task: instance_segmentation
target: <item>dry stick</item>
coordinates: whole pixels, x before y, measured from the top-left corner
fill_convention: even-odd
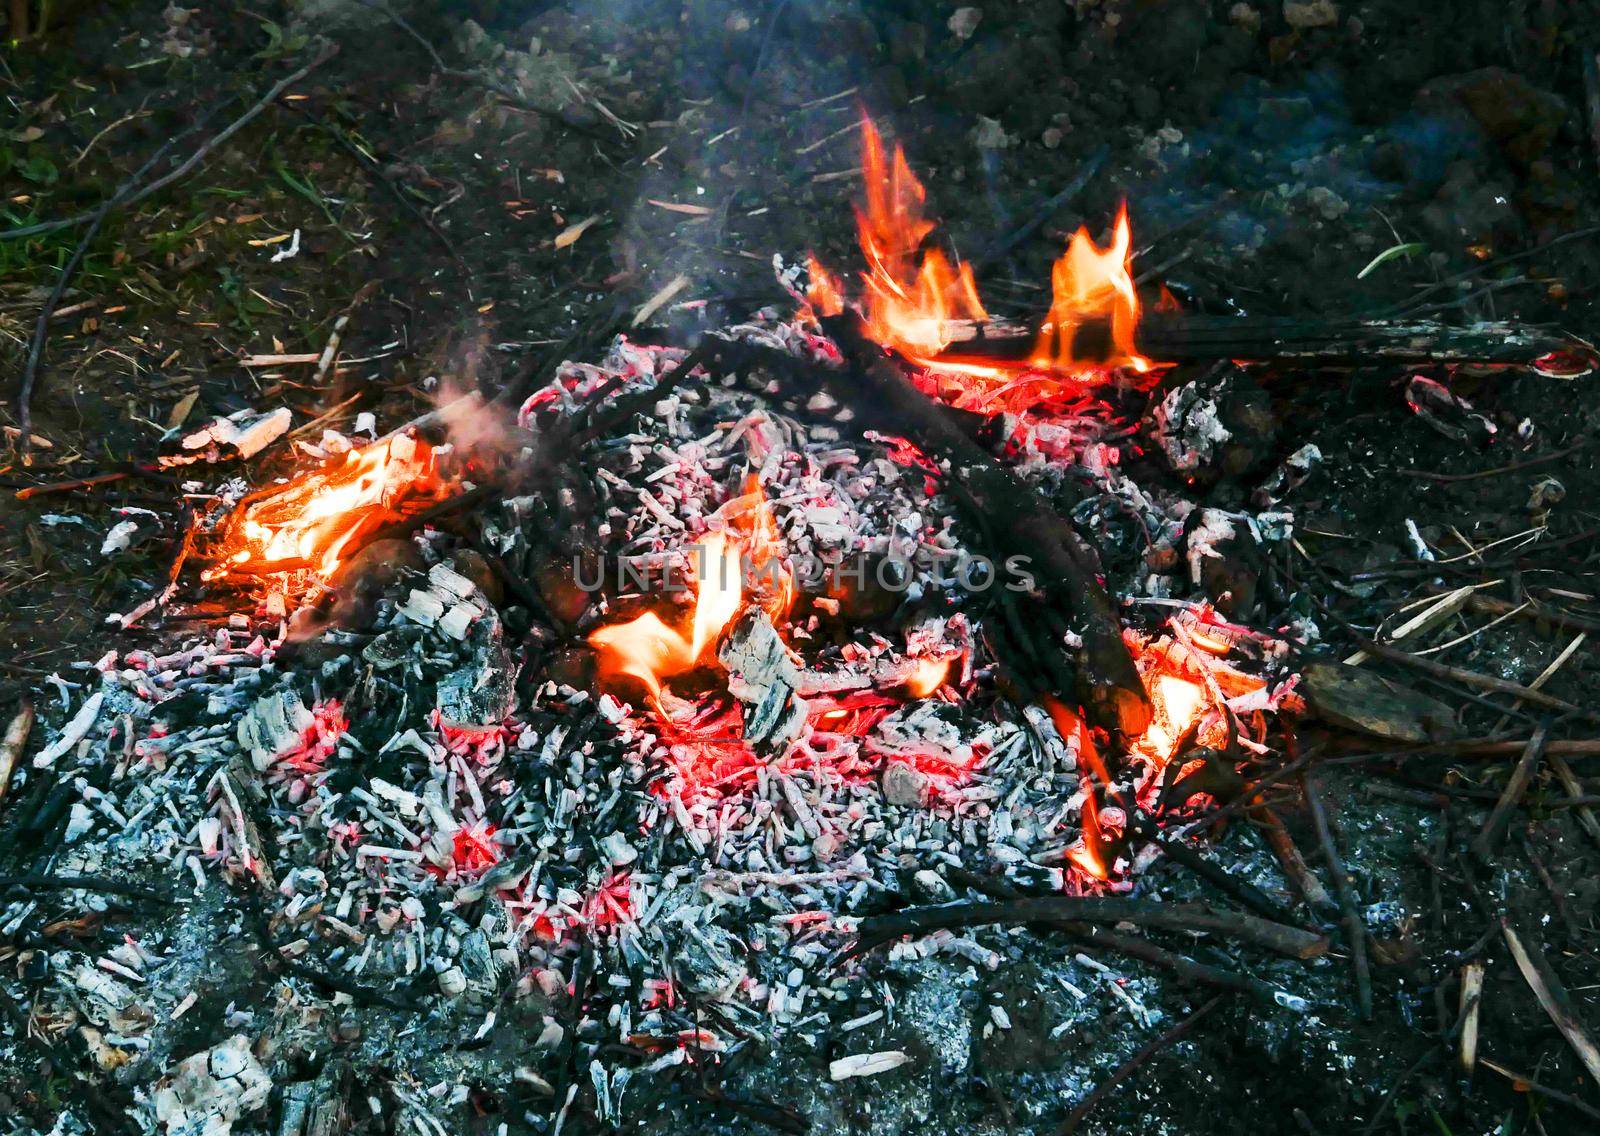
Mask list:
[[[1579,1058],[1591,1077],[1600,1085],[1600,1050],[1577,1017],[1569,995],[1536,940],[1529,936],[1525,938],[1514,929],[1508,919],[1501,917],[1501,930],[1515,962],[1539,1003]]]
[[[1185,1018],[1157,1038],[1143,1046],[1124,1062],[1105,1080],[1097,1085],[1071,1112],[1061,1128],[1061,1136],[1073,1136],[1089,1113],[1119,1085],[1159,1053],[1180,1040],[1226,999],[1227,995],[1218,993]]]
[[[0,890],[15,887],[48,890],[83,890],[97,893],[142,899],[159,903],[172,903],[172,896],[115,878],[101,875],[72,875],[25,874],[21,875],[0,875]]]
[[[851,951],[852,955],[905,935],[924,934],[937,930],[995,924],[1023,924],[1057,927],[1079,924],[1129,924],[1178,931],[1214,934],[1241,939],[1294,958],[1307,959],[1325,954],[1329,943],[1324,936],[1295,927],[1205,904],[1172,904],[1120,897],[1078,897],[1053,895],[994,902],[973,902],[914,908],[862,919],[858,926],[859,942]]]
[[[1588,719],[1600,719],[1600,713],[1589,711],[1525,685],[1446,665],[1396,649],[1356,635],[1356,641],[1367,653],[1396,662],[1437,678],[1499,693],[1512,695],[1526,702],[1552,709],[1578,714]]]
[[[1528,1075],[1516,1072],[1497,1062],[1484,1057],[1479,1063],[1483,1066],[1512,1081],[1515,1091],[1532,1091],[1571,1108],[1596,1120],[1600,1120],[1600,1110],[1569,1094],[1544,1085]]]
[[[1073,936],[1091,945],[1139,959],[1166,968],[1182,980],[1246,993],[1265,1004],[1303,1012],[1310,1008],[1305,1000],[1253,976],[1205,964],[1167,950],[1139,937],[1121,934],[1085,924],[1064,928]]]
[[[1596,843],[1600,843],[1600,821],[1586,803],[1582,803],[1583,789],[1565,758],[1558,753],[1547,753],[1546,760],[1550,767],[1555,772],[1570,800],[1579,803],[1575,805],[1578,823]],[[1589,631],[1583,631],[1576,635],[1556,659],[1529,684],[1531,689],[1540,689],[1561,669],[1585,641]],[[1495,726],[1496,732],[1505,726],[1507,719],[1503,718]]]
[[[66,218],[8,230],[0,231],[0,240],[20,239],[92,222],[104,210],[139,203],[189,174],[205,160],[215,148],[223,144],[251,122],[282,94],[338,54],[339,46],[331,44],[320,56],[276,84],[243,114],[201,146],[176,168],[140,189],[134,191],[131,184],[125,184],[103,206]]]
[[[23,753],[35,719],[35,711],[32,701],[24,696],[17,712],[10,723],[0,744],[0,801],[5,798],[13,773]]]
[[[1547,742],[1550,729],[1550,720],[1542,721],[1524,749],[1511,775],[1479,833],[1472,842],[1472,850],[1479,860],[1486,864],[1492,863],[1499,843],[1510,815],[1520,802],[1533,778]]]
[[[1307,864],[1279,815],[1271,808],[1263,804],[1250,810],[1250,818],[1264,835],[1288,878],[1299,891],[1310,907],[1321,913],[1335,912],[1339,907],[1323,884]]]
[[[1477,1062],[1477,1049],[1482,991],[1486,967],[1483,962],[1475,960],[1464,964],[1461,971],[1460,1011],[1462,1022],[1459,1046],[1459,1058],[1463,1073],[1470,1078]]]
[[[1372,992],[1370,971],[1366,948],[1365,927],[1361,917],[1351,879],[1338,850],[1324,805],[1313,781],[1308,778],[1304,783],[1305,796],[1312,814],[1321,847],[1334,881],[1335,889],[1343,915],[1343,923],[1350,951],[1352,970],[1357,992],[1358,1007],[1363,1020],[1370,1020],[1372,1015]]]
[[[973,273],[980,274],[989,266],[1007,255],[1030,238],[1060,209],[1084,190],[1108,157],[1109,149],[1103,144],[1090,154],[1079,171],[1063,189],[1045,201],[1027,222],[1009,234],[995,240],[970,260]]]
[[[1464,739],[1456,743],[1419,745],[1415,750],[1397,750],[1383,756],[1397,760],[1419,757],[1483,757],[1512,756],[1520,754],[1527,745],[1528,739],[1509,739],[1488,737]],[[1545,750],[1547,756],[1556,755],[1567,757],[1600,757],[1600,738],[1554,740],[1547,743]]]

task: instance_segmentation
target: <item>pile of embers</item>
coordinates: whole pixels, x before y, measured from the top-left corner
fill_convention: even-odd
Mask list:
[[[782,1128],[800,1124],[785,1107],[720,1095],[718,1073],[761,1051],[822,1053],[835,1080],[888,1072],[912,1057],[873,1040],[896,1013],[883,973],[941,955],[994,969],[1004,946],[965,930],[978,924],[1048,923],[1094,946],[1297,1013],[1309,1005],[1292,972],[1260,952],[1309,959],[1328,946],[1260,888],[1272,866],[1225,871],[1197,840],[1232,812],[1266,813],[1255,788],[1293,759],[1288,724],[1304,709],[1291,656],[1318,633],[1309,622],[1260,624],[1256,575],[1294,526],[1288,497],[1319,459],[1309,444],[1258,475],[1248,506],[1199,508],[1185,496],[1253,447],[1249,375],[1231,364],[1169,381],[1135,349],[1125,220],[1111,251],[1075,240],[1035,347],[1016,360],[929,359],[951,347],[926,331],[985,317],[964,272],[915,254],[920,186],[870,145],[863,241],[873,268],[859,318],[816,264],[799,312],[709,334],[693,351],[617,341],[600,364],[568,363],[518,410],[471,395],[364,447],[329,434],[316,467],[249,495],[234,483],[186,541],[170,587],[140,615],[182,607],[189,574],[204,580],[215,625],[165,650],[112,651],[62,689],[61,720],[14,781],[25,838],[60,842],[43,889],[0,912],[8,935],[73,893],[85,911],[130,905],[134,930],[101,955],[44,941],[26,960],[33,1045],[82,1047],[145,1131],[331,1133],[368,1121],[420,1133],[459,1130],[464,1108],[549,1132],[580,1117],[614,1125],[673,1091],[721,1100]],[[1164,855],[1244,910],[1134,898],[1143,868]],[[1239,949],[1233,967],[1195,960],[1159,938],[1198,931]],[[1273,848],[1293,886],[1329,902],[1285,836]],[[1104,342],[1092,365],[1073,357],[1073,336],[1098,321]],[[85,1080],[84,1108],[121,1112]],[[988,903],[935,907],[974,892]]]

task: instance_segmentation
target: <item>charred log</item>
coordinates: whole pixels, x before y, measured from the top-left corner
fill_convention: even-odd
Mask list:
[[[955,499],[1007,554],[1030,557],[1049,599],[1065,608],[1073,632],[1080,637],[1078,696],[1094,724],[1130,735],[1141,734],[1150,722],[1152,709],[1123,638],[1118,610],[1103,583],[1097,554],[1048,501],[971,437],[964,423],[917,389],[877,346],[865,339],[854,316],[837,316],[823,321],[851,366],[831,383],[838,400],[908,437],[932,457],[950,462],[949,486]]]
[[[1326,366],[1355,366],[1376,363],[1534,365],[1549,356],[1570,357],[1576,365],[1562,370],[1587,370],[1596,364],[1592,346],[1557,332],[1501,322],[1485,322],[1459,327],[1428,320],[1380,320],[1212,316],[1150,312],[1140,321],[1137,338],[1139,351],[1158,361],[1180,363],[1226,360],[1305,363]],[[989,362],[1027,359],[1034,349],[1038,322],[994,321],[987,323],[951,323],[952,341],[940,359]],[[1073,356],[1090,362],[1110,355],[1112,338],[1107,323],[1090,320],[1073,331],[1070,346]]]

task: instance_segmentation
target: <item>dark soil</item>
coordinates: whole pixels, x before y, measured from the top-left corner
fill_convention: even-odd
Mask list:
[[[1126,199],[1145,267],[1191,308],[1269,314],[1421,313],[1449,320],[1528,319],[1593,338],[1600,309],[1600,242],[1574,238],[1501,266],[1505,258],[1600,225],[1594,122],[1586,116],[1582,56],[1600,46],[1600,2],[1248,3],[987,0],[969,37],[953,33],[949,2],[459,2],[396,6],[416,34],[360,3],[203,5],[181,19],[154,3],[60,4],[43,38],[6,48],[0,68],[0,225],[14,227],[95,207],[165,139],[220,103],[213,130],[315,52],[319,34],[343,51],[177,186],[109,219],[53,322],[35,397],[32,464],[8,428],[0,477],[9,491],[148,461],[166,429],[251,405],[346,429],[363,409],[398,423],[446,387],[533,385],[560,356],[590,351],[678,273],[689,282],[637,335],[680,341],[785,299],[772,280],[773,254],[853,264],[854,121],[863,107],[903,142],[954,247],[972,256],[1014,231],[1104,146],[1110,155],[1084,191],[986,273],[985,294],[1002,314],[1040,311],[1050,264],[1079,223],[1100,235]],[[1459,964],[1475,954],[1489,959],[1481,1032],[1484,1055],[1565,1094],[1600,1099],[1494,936],[1494,913],[1507,907],[1537,931],[1585,1021],[1600,1031],[1597,851],[1545,773],[1513,825],[1502,865],[1483,870],[1458,855],[1507,765],[1419,758],[1385,774],[1331,775],[1326,787],[1364,901],[1410,912],[1375,942],[1376,1010],[1370,1023],[1355,1019],[1342,964],[1319,972],[1343,1004],[1322,1060],[1255,1027],[1249,1006],[1229,1003],[1095,1109],[1085,1132],[1587,1132],[1594,1122],[1485,1068],[1464,1082],[1452,1066]],[[1594,379],[1445,375],[1499,430],[1484,447],[1440,436],[1406,406],[1404,371],[1264,375],[1275,424],[1264,459],[1315,441],[1327,459],[1297,511],[1305,555],[1339,580],[1342,617],[1366,628],[1433,584],[1501,580],[1484,595],[1520,602],[1525,589],[1592,614],[1597,447],[1468,480],[1435,479],[1513,467],[1595,436]],[[155,635],[102,626],[162,584],[180,532],[149,527],[130,554],[104,558],[99,545],[121,510],[171,505],[178,478],[142,477],[0,505],[0,712],[73,663]],[[1017,1002],[1060,1000],[1020,967],[1002,980],[1017,1026],[930,1098],[948,1113],[920,1130],[1046,1131],[1070,1110],[1058,1077],[1095,1039],[1049,1040],[1050,1017]],[[507,48],[563,53],[628,129],[529,110],[439,67],[471,68],[456,38],[469,18]],[[32,322],[78,236],[71,230],[0,244],[0,368],[8,427]],[[1528,683],[1569,643],[1574,628],[1516,616],[1434,657]],[[312,365],[244,369],[243,356],[319,351],[346,310],[345,366],[318,387]],[[1596,660],[1581,647],[1546,689],[1587,708],[1596,704]],[[756,1122],[676,1103],[645,1124],[746,1129]],[[1301,561],[1260,566],[1266,586],[1336,597]],[[1369,794],[1377,780],[1443,794],[1428,808]],[[1545,547],[1473,551],[1538,524],[1549,525]],[[1454,694],[1474,733],[1487,733],[1501,715]],[[1336,8],[1327,26],[1291,27],[1283,9]],[[33,1070],[11,1069],[9,1096],[39,1105]],[[1407,520],[1445,560],[1443,569],[1416,563]],[[1317,846],[1303,809],[1288,818],[1308,857]],[[1348,655],[1341,632],[1307,599],[1303,610]],[[1435,638],[1454,639],[1491,618],[1471,613]],[[1593,735],[1592,722],[1561,720],[1552,737]],[[599,218],[568,248],[554,238],[590,215]],[[838,1130],[889,1130],[842,1115]],[[1395,245],[1411,248],[1357,277]],[[1241,487],[1206,488],[1223,505]]]

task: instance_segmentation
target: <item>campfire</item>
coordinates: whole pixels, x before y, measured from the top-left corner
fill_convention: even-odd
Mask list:
[[[650,1078],[701,1077],[747,1045],[790,1056],[836,1025],[832,1079],[880,1076],[918,1059],[904,1048],[849,1040],[895,1011],[883,966],[997,970],[1002,957],[976,927],[1046,927],[1180,981],[1245,995],[1263,1013],[1305,1014],[1314,1004],[1300,961],[1328,952],[1333,916],[1343,920],[1358,998],[1372,998],[1364,934],[1327,824],[1318,833],[1338,883],[1324,888],[1273,811],[1307,764],[1296,734],[1313,712],[1330,721],[1365,699],[1307,668],[1318,612],[1266,621],[1262,599],[1297,541],[1297,491],[1321,460],[1316,446],[1251,448],[1261,401],[1245,363],[1478,349],[1483,342],[1355,321],[1312,335],[1270,320],[1221,322],[1139,294],[1128,208],[1111,219],[1105,244],[1080,227],[1053,262],[1047,303],[1030,319],[992,316],[975,269],[941,238],[907,154],[863,121],[855,271],[811,257],[779,277],[796,302],[682,346],[617,336],[597,363],[568,359],[527,387],[445,406],[364,445],[331,431],[257,491],[225,483],[193,521],[164,590],[137,613],[206,631],[166,647],[116,647],[89,668],[24,778],[62,778],[63,870],[87,878],[155,873],[191,902],[187,946],[157,960],[132,937],[97,960],[43,960],[38,1029],[66,1020],[106,1069],[137,1068],[198,994],[152,1017],[142,998],[147,966],[199,974],[197,958],[238,933],[275,973],[275,1014],[297,1000],[316,1007],[318,1030],[362,1034],[362,1012],[407,1014],[402,1040],[431,1054],[481,1050],[506,1081],[478,1086],[560,1126],[572,1112],[618,1127]],[[151,1077],[145,1111],[170,1133],[206,1115],[223,1131],[268,1098],[270,1053],[232,1038]],[[1582,347],[1522,330],[1494,340],[1485,364],[1522,367]],[[1237,816],[1272,834],[1245,876],[1212,852]],[[429,1132],[433,1093],[393,1079],[401,1129]],[[1232,464],[1252,470],[1252,491],[1206,505],[1200,491]],[[453,415],[497,436],[492,455],[440,425]],[[249,432],[222,419],[202,431],[211,458]],[[1437,382],[1414,404],[1455,415],[1454,394]],[[1012,1028],[998,1000],[989,1025]]]

